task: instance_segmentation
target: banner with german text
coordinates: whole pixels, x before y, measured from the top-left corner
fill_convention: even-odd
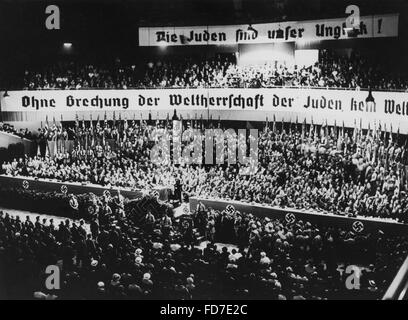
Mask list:
[[[175,46],[198,45],[224,45],[269,43],[290,42],[312,42],[326,40],[339,40],[361,38],[373,38],[394,37],[398,37],[398,28],[399,14],[367,16],[361,17],[358,25],[351,28],[347,22],[347,17],[342,18],[307,21],[298,21],[245,25],[207,26],[175,27],[145,27],[139,28],[139,46]]]
[[[313,119],[315,124],[324,121],[341,124],[343,120],[346,126],[354,126],[355,119],[362,119],[362,125],[367,126],[375,122],[393,126],[396,131],[399,127],[401,133],[408,133],[408,92],[373,92],[374,103],[367,103],[368,92],[355,90],[336,90],[293,88],[264,88],[262,89],[182,89],[120,90],[75,90],[9,91],[7,96],[0,94],[0,100],[1,110],[4,121],[44,121],[45,117],[74,121],[77,114],[81,120],[84,115],[87,121],[92,113],[94,120],[99,116],[103,118],[107,114],[110,118],[114,112],[127,116],[127,119],[146,118],[150,112],[154,118],[166,119],[167,115],[175,110],[180,114],[198,118],[202,115],[204,119],[210,116],[227,120],[262,121],[273,116],[289,121],[298,118],[301,122],[304,118],[308,123]]]

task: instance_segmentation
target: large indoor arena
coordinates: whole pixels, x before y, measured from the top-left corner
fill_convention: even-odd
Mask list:
[[[407,298],[408,266],[408,2],[403,0],[350,1],[298,0],[121,0],[50,1],[43,0],[0,1],[0,300],[190,300],[278,300],[403,300]],[[176,314],[184,311],[168,304],[159,314]],[[247,314],[247,305],[235,303],[236,313]],[[208,305],[195,312],[215,312]]]

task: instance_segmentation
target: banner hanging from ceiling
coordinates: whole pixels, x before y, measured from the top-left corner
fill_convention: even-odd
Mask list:
[[[271,43],[288,42],[312,42],[326,40],[339,40],[361,38],[371,38],[394,37],[398,37],[398,30],[399,14],[389,14],[387,15],[364,16],[360,18],[360,23],[351,31],[346,22],[346,17],[342,18],[307,21],[297,21],[247,25],[205,26],[177,27],[145,27],[139,28],[139,46],[176,46],[199,45],[225,45]]]
[[[364,126],[374,122],[393,126],[395,132],[399,127],[402,133],[408,133],[408,92],[373,92],[371,101],[367,99],[369,95],[367,91],[354,90],[290,88],[236,89],[231,88],[219,89],[201,89],[187,89],[79,90],[9,91],[7,96],[0,92],[1,113],[5,121],[29,121],[51,119],[70,121],[75,120],[77,114],[93,120],[102,119],[107,112],[109,118],[115,117],[112,112],[116,112],[116,120],[120,114],[123,119],[143,118],[151,112],[155,119],[157,115],[162,119],[175,110],[180,114],[188,115],[192,118],[196,115],[206,118],[211,112],[215,119],[250,121],[264,121],[268,115],[271,120],[273,115],[283,119],[295,121],[296,117],[301,123],[305,118],[309,122],[313,119],[317,124],[327,120],[332,124],[335,120],[339,126],[344,121],[345,125],[352,127],[357,119],[362,119]]]

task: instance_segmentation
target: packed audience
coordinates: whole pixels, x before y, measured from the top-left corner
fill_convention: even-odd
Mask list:
[[[38,217],[34,220],[11,216],[0,211],[0,254],[2,293],[9,298],[64,299],[180,299],[277,299],[281,300],[328,299],[380,299],[408,252],[408,242],[406,237],[394,235],[392,238],[380,231],[370,234],[358,234],[335,227],[322,227],[301,221],[291,223],[246,215],[230,210],[221,212],[199,206],[192,216],[172,218],[161,212],[155,216],[149,211],[141,221],[135,222],[127,212],[124,217],[104,199],[100,199],[103,203],[88,227],[84,221],[61,221],[58,226],[52,219]],[[44,285],[46,277],[45,270],[48,265],[57,265],[61,272],[60,290],[47,289]],[[357,267],[355,290],[347,289],[345,282],[351,273],[348,269],[351,264]]]
[[[125,120],[110,124],[106,121],[95,126],[77,125],[72,129],[75,142],[55,140],[49,141],[43,155],[2,163],[2,170],[4,174],[35,177],[122,187],[149,189],[157,185],[173,187],[179,182],[185,195],[237,200],[249,202],[353,216],[358,215],[392,219],[408,223],[407,186],[407,148],[398,141],[400,135],[382,131],[380,127],[369,130],[349,129],[324,125],[289,124],[269,124],[259,135],[259,157],[258,169],[254,174],[246,175],[240,174],[243,165],[177,165],[169,163],[157,163],[151,160],[150,150],[155,143],[150,137],[155,127],[171,127],[171,122],[151,124]],[[203,127],[203,122],[191,120],[184,124],[188,127]],[[45,130],[62,130],[56,127]]]
[[[353,89],[368,88],[387,90],[406,90],[408,86],[407,76],[401,70],[391,70],[386,66],[354,52],[349,56],[341,56],[330,51],[322,50],[318,62],[311,66],[297,66],[278,62],[261,65],[242,66],[237,64],[236,55],[220,55],[213,58],[184,58],[179,60],[175,58],[164,61],[160,61],[141,63],[122,63],[119,59],[111,66],[83,65],[72,62],[53,65],[42,70],[26,71],[22,85],[24,89],[34,90],[41,89],[87,89],[91,88],[114,89],[141,88],[224,88],[228,87],[249,88],[258,88],[278,86],[337,88],[349,88]]]
[[[33,139],[33,136],[31,131],[26,128],[27,129],[21,129],[19,130],[17,129],[12,125],[1,122],[0,123],[0,131],[2,132],[6,132],[17,136],[21,138],[25,138],[30,140]]]
[[[218,166],[209,170],[204,183],[196,182],[190,184],[192,193],[203,196],[235,200],[301,209],[309,209],[353,216],[357,215],[388,218],[408,222],[406,167],[401,163],[406,162],[406,151],[391,143],[386,147],[368,137],[352,142],[348,136],[337,138],[341,141],[335,141],[330,137],[325,138],[311,137],[302,139],[300,134],[275,133],[270,131],[261,137],[260,169],[256,174],[244,176],[239,175],[234,167],[223,168]]]

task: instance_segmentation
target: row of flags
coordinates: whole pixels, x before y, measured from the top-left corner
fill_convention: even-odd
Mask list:
[[[315,141],[317,139],[325,139],[325,141],[332,139],[337,140],[338,148],[343,142],[347,143],[349,138],[348,133],[352,130],[351,140],[360,145],[364,141],[374,143],[384,142],[387,147],[395,141],[399,141],[400,135],[400,130],[398,127],[395,138],[392,125],[387,128],[386,124],[375,123],[372,128],[370,122],[365,132],[362,128],[362,120],[354,121],[354,127],[346,130],[344,120],[340,127],[335,119],[334,125],[328,126],[327,119],[320,124],[315,124],[312,118],[307,131],[306,117],[301,124],[301,136],[303,140],[306,136],[308,130],[308,136]],[[85,120],[85,116],[83,116],[81,121],[77,113],[75,117],[75,130],[88,128],[92,129],[97,128],[104,129],[108,128],[108,122],[107,113],[105,112],[103,121],[98,114],[96,121],[90,113],[89,120]],[[175,114],[172,120],[176,119],[186,123],[187,128],[199,129],[210,128],[214,128],[214,122],[211,114],[208,120],[204,120],[202,114],[198,120],[197,113],[193,120],[189,114],[187,119],[180,118]],[[144,121],[141,113],[139,119],[137,119],[135,113],[132,120],[132,127],[138,120],[140,127],[145,127],[149,124],[163,125],[168,129],[171,123],[169,113],[164,121],[159,120],[158,113],[155,121],[153,121],[151,113],[149,113],[149,119]],[[115,128],[121,133],[125,134],[129,126],[129,122],[127,118],[122,119],[121,113],[118,114],[118,119],[115,112],[113,112],[113,124],[111,128]],[[291,119],[288,126],[285,126],[285,120],[282,118],[279,125],[281,133],[286,133],[286,128],[288,127],[289,134],[299,133],[299,123],[297,116],[294,124]],[[271,127],[268,117],[266,119],[264,130],[268,130],[277,131],[277,122],[274,114]],[[219,128],[222,126],[220,117],[215,125]],[[48,128],[52,127],[49,122],[48,116],[46,116],[46,123]],[[53,117],[53,126],[57,128],[55,116]],[[64,122],[63,117],[61,114],[61,122]],[[405,140],[405,148],[407,145],[407,140]]]
[[[105,112],[103,121],[101,121],[99,115],[95,121],[94,121],[91,113],[89,117],[89,120],[85,120],[84,114],[81,121],[79,118],[78,114],[76,114],[75,119],[75,128],[87,128],[86,123],[90,122],[89,123],[89,127],[92,128],[94,127],[94,122],[96,121],[95,127],[107,128],[108,124],[107,113]],[[202,114],[201,114],[199,119],[196,113],[194,119],[190,118],[190,116],[188,113],[188,118],[184,120],[182,116],[176,118],[177,120],[186,121],[186,126],[196,129],[204,129],[204,128],[208,122],[210,127],[214,127],[212,114],[210,115],[208,120],[204,120]],[[152,115],[150,112],[148,120],[143,120],[143,117],[141,113],[139,119],[136,118],[136,114],[133,115],[132,123],[138,122],[147,124],[147,123],[151,124],[155,123],[157,125],[164,122],[165,127],[169,127],[171,122],[170,117],[168,112],[165,120],[159,120],[159,114],[157,113],[156,120],[152,120]],[[113,127],[122,128],[122,125],[125,130],[129,127],[129,120],[125,117],[123,120],[120,112],[117,120],[116,115],[117,113],[113,112]],[[217,122],[217,127],[221,127],[221,119],[219,116]],[[54,116],[53,123],[56,126],[55,118]],[[46,122],[49,127],[48,116]],[[61,122],[64,120],[61,114]]]
[[[368,124],[368,128],[365,135],[363,135],[362,122],[361,118],[358,125],[355,119],[354,124],[352,138],[354,142],[360,143],[363,137],[371,139],[375,141],[381,140],[390,143],[394,142],[394,134],[392,124],[388,129],[385,123],[383,127],[380,121],[377,126],[376,121],[372,129],[370,124]],[[338,126],[336,119],[333,126],[329,126],[326,120],[320,124],[315,124],[312,116],[309,128],[309,136],[314,139],[318,137],[322,138],[326,138],[330,137],[336,139],[345,137],[346,128],[343,121],[341,126]],[[96,120],[95,128],[108,128],[108,120],[106,111],[102,122],[98,113],[97,119],[94,121],[91,112],[88,120],[83,116],[81,121],[77,113],[75,117],[75,127],[85,129],[89,121],[89,128],[94,128],[94,123]],[[194,119],[191,119],[188,113],[188,118],[183,120],[182,116],[176,120],[186,121],[187,128],[202,129],[208,124],[209,128],[213,128],[215,125],[211,114],[205,122],[201,114],[199,120],[196,113]],[[119,113],[117,118],[114,110],[112,119],[113,123],[112,127],[116,127],[119,131],[128,129],[129,123],[127,118],[122,119],[121,113]],[[139,120],[139,124],[162,124],[157,113],[156,121],[153,121],[151,113],[149,113],[149,119],[144,121],[141,113],[140,118],[136,120],[136,114],[133,115],[132,124]],[[268,117],[266,119],[264,130],[268,130],[272,129],[273,133],[277,131],[277,122],[274,114],[271,129]],[[294,124],[290,119],[289,126],[289,133],[298,133],[299,123],[297,116]],[[305,137],[307,130],[306,118],[305,118],[301,125],[301,137]],[[57,126],[55,117],[53,117],[52,127],[46,115],[46,124],[48,128]],[[281,119],[280,130],[284,133],[286,133],[284,117]],[[168,128],[170,124],[170,117],[168,112],[164,125]],[[395,140],[398,141],[400,136],[400,128],[398,127]],[[216,126],[219,128],[221,127],[221,120],[219,116]],[[63,115],[61,115],[61,122],[63,122]],[[320,133],[318,131],[320,126]]]
[[[394,142],[394,134],[392,124],[388,129],[385,123],[383,128],[381,122],[377,124],[375,121],[373,129],[369,123],[365,135],[363,134],[364,130],[362,127],[362,119],[360,119],[358,125],[356,120],[354,120],[354,124],[352,136],[353,141],[360,143],[363,137],[369,137],[375,140],[381,139],[390,143]],[[344,137],[346,131],[344,121],[340,127],[337,123],[336,119],[333,126],[329,126],[327,120],[323,121],[320,125],[315,123],[312,116],[309,128],[309,137],[322,137],[326,138],[331,137],[333,138]],[[277,129],[277,123],[275,115],[273,116],[272,127],[267,116],[266,120],[264,130],[271,130],[276,133]],[[291,135],[293,132],[298,133],[299,123],[297,116],[294,123],[290,119],[288,131]],[[303,139],[307,131],[307,123],[305,117],[301,125],[301,135]],[[281,119],[280,130],[284,133],[286,133],[285,122],[284,118]],[[398,141],[400,137],[400,129],[398,126],[395,141]],[[318,132],[320,126],[320,132]]]

